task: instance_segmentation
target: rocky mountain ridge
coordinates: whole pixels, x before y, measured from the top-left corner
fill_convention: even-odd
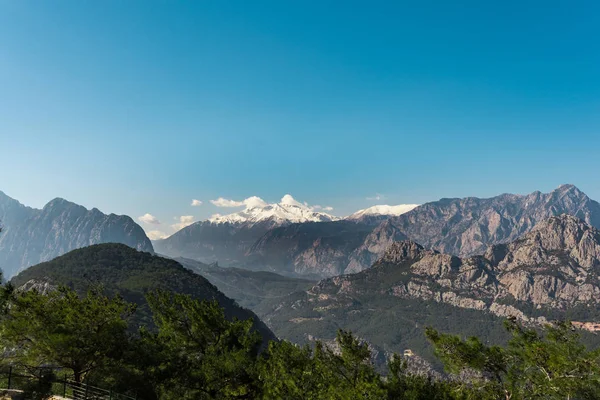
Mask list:
[[[197,222],[184,228],[167,238],[159,240],[153,242],[157,252],[172,257],[182,257],[196,260],[207,263],[219,262],[224,265],[233,266],[242,263],[248,250],[256,241],[270,230],[294,224],[337,221],[338,217],[320,211],[299,202],[289,195],[285,195],[279,203],[268,204],[258,197],[246,199],[243,210],[227,215],[216,215],[207,220]]]
[[[372,267],[357,273],[324,279],[307,291],[295,294],[273,308],[271,312],[262,316],[281,336],[301,340],[303,333],[321,337],[334,337],[336,326],[349,325],[378,348],[399,350],[403,347],[419,346],[426,348],[414,332],[429,324],[465,335],[476,333],[484,338],[496,337],[502,326],[501,318],[513,317],[528,323],[538,324],[553,319],[566,319],[594,323],[600,322],[600,235],[600,230],[571,215],[559,215],[541,222],[533,229],[510,243],[490,246],[482,255],[463,258],[427,249],[411,240],[393,243]],[[364,325],[374,323],[374,328]]]
[[[385,278],[385,287],[378,288],[396,297],[421,299],[442,302],[458,307],[489,311],[503,317],[512,316],[527,320],[532,318],[525,313],[532,306],[537,309],[547,308],[562,311],[578,306],[592,306],[600,300],[600,230],[587,225],[584,221],[570,215],[561,215],[542,222],[531,231],[511,243],[491,246],[484,255],[462,258],[429,250],[412,241],[394,242],[371,268],[356,275],[336,277],[323,281],[319,285],[338,287],[340,293],[351,291],[352,282],[373,281],[391,272],[396,279]],[[524,309],[520,309],[520,305],[529,305]]]
[[[60,198],[48,202],[41,210],[28,207],[0,192],[0,220],[3,230],[0,236],[0,264],[5,278],[9,278],[25,268],[54,258],[71,250],[95,244],[113,242],[122,243],[141,251],[153,252],[152,244],[140,226],[129,217],[112,214],[107,215],[95,208],[88,210],[84,207]]]
[[[389,244],[399,238],[408,238],[428,248],[437,250],[444,253],[465,257],[483,253],[490,245],[510,242],[530,231],[539,223],[552,216],[563,214],[573,215],[600,229],[600,204],[590,198],[573,185],[562,185],[549,193],[534,192],[528,195],[503,194],[492,198],[482,199],[471,197],[459,199],[444,199],[424,204],[399,216],[384,220],[374,231],[380,233],[375,237],[368,237],[365,242],[350,258],[347,272],[356,272],[370,267],[373,261],[381,257]]]
[[[209,222],[200,222],[190,226],[167,239],[154,242],[157,251],[172,257],[180,256],[207,262],[217,261],[226,266],[238,266],[249,269],[261,269],[283,274],[325,277],[358,272],[368,268],[383,255],[388,246],[395,241],[410,239],[428,248],[463,257],[483,253],[489,245],[509,242],[530,231],[538,223],[550,217],[564,213],[576,216],[593,226],[600,227],[600,204],[592,200],[573,185],[563,185],[549,193],[534,192],[528,195],[505,194],[486,199],[473,198],[455,199],[443,199],[416,207],[397,216],[364,213],[358,217],[335,221],[287,223],[274,226],[272,222],[246,224],[222,223],[217,226]]]
[[[504,194],[487,199],[480,199],[471,197],[460,199],[442,199],[436,202],[427,203],[412,211],[391,219],[391,223],[413,240],[427,247],[446,253],[462,256],[469,256],[483,253],[489,245],[510,242],[533,229],[537,224],[555,215],[566,214],[576,216],[592,226],[600,228],[600,204],[589,197],[573,185],[562,185],[548,193],[535,192],[525,195]]]

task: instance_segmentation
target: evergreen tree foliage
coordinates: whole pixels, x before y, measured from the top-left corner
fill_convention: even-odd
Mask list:
[[[134,312],[135,306],[124,301],[119,296],[109,297],[102,294],[100,289],[90,290],[85,297],[79,297],[75,291],[64,287],[45,295],[35,290],[13,294],[11,304],[0,328],[1,337],[6,347],[14,349],[10,358],[14,364],[35,368],[49,365],[55,367],[66,368],[72,371],[74,380],[80,383],[90,373],[120,359],[128,342],[127,320]]]
[[[260,334],[252,329],[253,323],[251,319],[241,321],[234,318],[231,322],[226,319],[223,310],[216,301],[197,301],[187,295],[175,294],[163,291],[157,291],[146,296],[159,332],[153,333],[144,330],[140,337],[141,345],[153,349],[155,353],[154,360],[150,364],[140,365],[139,368],[150,368],[153,372],[153,379],[158,397],[162,399],[239,399],[256,398],[254,367],[261,341]]]
[[[543,333],[531,328],[524,328],[513,319],[506,321],[506,328],[513,336],[506,347],[486,346],[477,337],[463,340],[456,336],[440,333],[430,328],[426,331],[426,335],[435,347],[436,353],[444,363],[447,370],[453,373],[473,372],[470,379],[463,379],[457,383],[457,391],[463,394],[465,398],[489,399],[504,398],[513,400],[526,399],[600,399],[600,350],[589,351],[580,343],[579,336],[570,323],[562,322],[546,326]]]
[[[367,344],[355,337],[349,332],[339,331],[336,340],[336,348],[331,348],[318,341],[314,350],[307,346],[301,347],[286,341],[280,342],[271,342],[267,353],[259,362],[259,378],[262,384],[263,399],[279,398],[294,399],[378,399],[386,397],[382,380],[370,362],[371,354]]]

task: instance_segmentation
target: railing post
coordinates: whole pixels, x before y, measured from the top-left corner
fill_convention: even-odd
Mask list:
[[[67,374],[65,372],[64,376],[63,385],[63,397],[66,397],[67,378]]]
[[[112,400],[112,392],[113,394],[112,390],[113,389],[109,390],[109,400]]]
[[[12,366],[13,365],[9,366],[8,382],[7,387],[8,385],[7,389],[11,389],[11,385],[12,371]]]
[[[85,396],[84,398],[87,400],[88,398],[88,394],[89,386],[88,384],[84,384],[86,385],[85,388],[85,393],[84,397]]]

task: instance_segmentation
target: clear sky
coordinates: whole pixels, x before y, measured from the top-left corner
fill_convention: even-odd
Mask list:
[[[574,183],[594,199],[600,199],[600,3],[596,1],[387,1],[270,1],[0,0],[0,190],[26,204],[39,208],[56,196],[105,211],[137,217],[149,213],[161,221],[165,232],[181,215],[201,219],[222,211],[209,202],[220,197],[240,201],[253,195],[275,202],[288,192],[300,201],[334,207],[333,214],[342,215],[373,204],[423,203],[444,197],[491,196],[504,192],[525,193],[550,190],[563,183]],[[191,207],[192,198],[204,203]]]

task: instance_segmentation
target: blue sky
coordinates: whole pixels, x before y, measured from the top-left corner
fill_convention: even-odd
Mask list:
[[[28,205],[40,207],[53,197],[63,197],[83,205],[134,217],[149,213],[161,220],[165,229],[183,214],[201,220],[220,210],[208,201],[220,197],[238,201],[254,195],[273,202],[287,193],[307,203],[332,206],[339,216],[376,203],[420,203],[445,197],[490,196],[505,192],[522,193],[551,190],[562,183],[574,183],[593,198],[600,199],[598,168],[600,147],[600,3],[593,1],[418,2],[290,1],[65,1],[0,0],[0,190]],[[203,200],[203,206],[190,207],[191,199]],[[378,192],[384,199],[370,201]]]

